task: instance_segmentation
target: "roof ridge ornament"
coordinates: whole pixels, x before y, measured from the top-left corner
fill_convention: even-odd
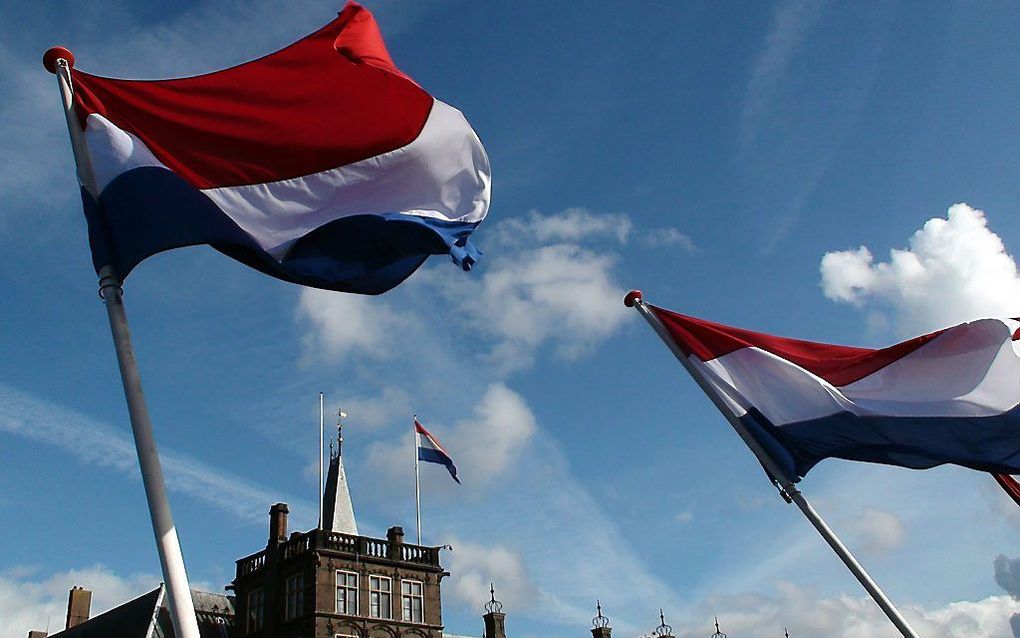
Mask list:
[[[720,629],[717,616],[715,619],[715,633],[710,638],[727,638],[726,634],[720,631]],[[788,638],[788,633],[786,637]]]
[[[597,615],[592,621],[593,627],[597,629],[609,627],[610,621],[608,617],[604,616],[602,612],[602,607],[598,598],[596,607],[597,611]]]
[[[493,583],[490,583],[490,600],[484,606],[485,611],[488,613],[501,613],[503,606],[501,602],[495,599]]]
[[[668,636],[673,636],[673,628],[665,622],[663,610],[660,607],[660,624],[652,633],[653,636],[664,638]]]

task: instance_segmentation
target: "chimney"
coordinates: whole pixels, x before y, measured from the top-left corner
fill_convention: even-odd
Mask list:
[[[76,585],[69,592],[66,622],[65,628],[69,629],[83,623],[89,619],[91,602],[92,592]]]
[[[287,503],[276,503],[270,507],[270,524],[268,545],[272,547],[286,540],[287,536],[287,518],[289,511]]]
[[[483,615],[483,619],[485,628],[485,638],[506,638],[505,625],[505,614],[502,613],[502,603],[494,598],[494,587],[490,582],[490,601],[485,604],[486,614]]]
[[[603,615],[600,601],[597,601],[597,616],[592,620],[593,626],[591,630],[593,638],[611,638],[611,630],[609,618]]]
[[[392,560],[400,560],[402,557],[401,549],[404,541],[404,532],[401,526],[393,526],[387,530],[388,552],[388,558]]]

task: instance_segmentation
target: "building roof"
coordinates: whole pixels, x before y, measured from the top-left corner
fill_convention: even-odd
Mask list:
[[[54,634],[49,638],[109,638],[115,636],[119,638],[171,638],[175,637],[164,597],[164,587],[162,583],[157,589],[94,617],[76,626]],[[228,632],[234,624],[235,613],[233,597],[193,590],[192,594],[201,638],[228,638]]]
[[[336,532],[355,536],[359,535],[341,454],[342,436],[338,434],[337,448],[335,452],[331,449],[329,467],[324,491],[322,528],[327,531]]]

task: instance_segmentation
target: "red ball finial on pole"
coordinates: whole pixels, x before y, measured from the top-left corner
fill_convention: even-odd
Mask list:
[[[624,305],[627,307],[634,307],[638,302],[643,300],[643,293],[639,290],[636,289],[631,291],[625,296],[624,301]]]
[[[63,59],[67,60],[69,67],[73,67],[75,60],[74,56],[71,51],[64,47],[57,46],[51,48],[46,51],[43,57],[43,65],[50,73],[57,74],[56,64],[58,59]]]

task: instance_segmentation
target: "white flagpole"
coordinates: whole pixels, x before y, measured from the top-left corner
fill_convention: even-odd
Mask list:
[[[797,505],[802,512],[905,638],[918,638],[917,634],[888,597],[793,483],[786,475],[781,467],[750,433],[699,369],[692,364],[654,313],[644,303],[641,292],[634,290],[625,297],[625,305],[636,308],[691,376],[729,422],[758,460],[779,485],[782,494]],[[740,403],[740,397],[730,397]]]
[[[414,415],[412,424],[414,435],[413,439],[414,447],[415,475],[416,516],[417,545],[422,545],[421,522],[420,493],[419,466],[419,454],[420,436],[417,430],[416,423],[416,415]]]
[[[321,391],[319,394],[319,410],[320,414],[319,425],[319,441],[318,474],[319,483],[318,492],[319,514],[319,521],[318,528],[322,530],[324,519],[323,505],[324,491],[324,472],[323,461],[324,451],[323,447],[324,431],[324,395]]]
[[[146,404],[123,301],[123,293],[118,275],[111,264],[101,268],[99,281],[100,295],[106,306],[120,371],[144,487],[163,575],[168,595],[168,604],[175,635],[181,638],[199,638],[199,632],[183,558],[168,499],[159,457]],[[44,55],[44,66],[57,76],[80,183],[94,196],[98,195],[94,173],[73,105],[73,93],[70,70],[74,61],[73,55],[66,49],[55,47]]]

